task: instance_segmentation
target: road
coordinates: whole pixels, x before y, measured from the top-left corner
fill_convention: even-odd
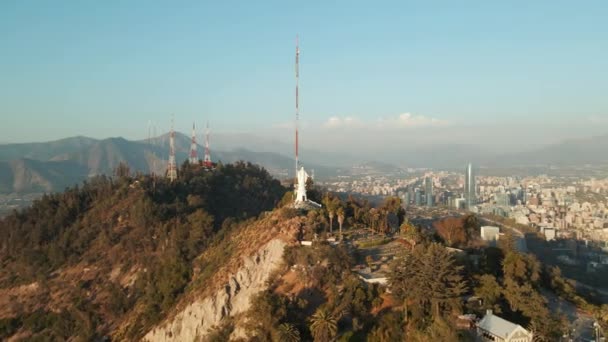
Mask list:
[[[553,292],[542,289],[541,293],[547,300],[547,304],[552,313],[556,313],[563,314],[567,319],[570,324],[569,330],[571,334],[570,337],[572,341],[592,341],[594,337],[594,327],[593,329],[594,320],[593,316],[579,311],[574,304],[556,296]]]

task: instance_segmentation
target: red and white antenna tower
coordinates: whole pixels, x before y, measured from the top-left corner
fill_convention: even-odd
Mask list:
[[[209,124],[207,121],[205,136],[205,152],[203,165],[206,167],[211,168],[213,165],[211,160],[209,142],[209,138],[210,132],[209,128]]]
[[[191,164],[197,164],[198,162],[197,148],[196,139],[195,123],[193,122],[192,136],[191,141],[190,153],[189,162]]]
[[[177,179],[177,170],[175,158],[175,143],[174,139],[175,135],[173,125],[173,114],[172,116],[171,125],[170,138],[169,145],[170,143],[169,159],[168,163],[167,176],[171,182],[172,182]]]
[[[297,174],[299,165],[298,158],[298,151],[299,145],[298,137],[299,109],[299,40],[297,35],[296,38],[295,64],[295,78],[296,82],[295,91],[295,177],[294,190],[297,186]]]

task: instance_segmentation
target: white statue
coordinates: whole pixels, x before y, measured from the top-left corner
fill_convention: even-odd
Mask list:
[[[297,181],[296,196],[295,203],[302,203],[307,201],[306,186],[306,182],[309,176],[305,170],[304,171],[304,167],[300,167],[302,168],[297,172]]]

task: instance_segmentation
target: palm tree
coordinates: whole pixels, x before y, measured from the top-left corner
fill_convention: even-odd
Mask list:
[[[335,212],[333,208],[329,208],[328,210],[328,214],[330,223],[330,235],[333,231],[333,219],[335,215]]]
[[[293,324],[287,323],[283,323],[278,326],[277,331],[277,336],[279,341],[286,342],[299,342],[301,339],[299,330],[297,330]]]
[[[344,210],[341,206],[337,211],[337,217],[339,225],[339,230],[340,240],[342,240],[342,227],[344,222],[345,214]]]
[[[315,341],[324,342],[328,342],[333,340],[337,333],[337,319],[325,308],[319,308],[313,315],[310,320],[310,329]]]

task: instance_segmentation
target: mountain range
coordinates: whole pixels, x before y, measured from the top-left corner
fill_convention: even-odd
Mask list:
[[[120,162],[127,162],[132,172],[165,174],[168,153],[168,134],[148,140],[132,141],[117,137],[100,140],[84,137],[72,137],[46,143],[28,143],[0,145],[0,193],[24,193],[57,191],[93,176],[102,174],[111,175]],[[256,152],[243,148],[235,148],[228,151],[212,151],[212,160],[227,163],[243,160],[261,165],[277,176],[286,177],[293,174],[292,170],[294,163],[293,159],[274,152]],[[180,163],[187,159],[190,147],[190,138],[183,134],[175,133],[176,161]],[[315,169],[317,174],[326,175],[331,172],[330,168],[315,164],[308,164],[308,166]],[[201,159],[205,148],[197,145],[198,153]]]
[[[164,174],[168,152],[168,133],[148,140],[133,141],[118,137],[99,140],[81,136],[40,143],[0,144],[0,193],[25,193],[57,191],[93,176],[103,174],[111,175],[120,162],[126,162],[133,172]],[[526,152],[516,152],[505,154],[496,154],[477,146],[458,145],[428,146],[389,146],[373,155],[374,160],[359,160],[352,154],[310,150],[303,150],[306,169],[314,169],[317,176],[322,178],[335,175],[338,169],[343,170],[359,164],[373,165],[384,170],[393,170],[399,167],[418,167],[447,168],[460,167],[468,162],[491,167],[554,165],[608,164],[608,134],[585,139],[571,140]],[[290,156],[292,147],[288,144],[245,134],[218,134],[213,136],[212,160],[227,163],[243,160],[262,165],[276,176],[285,178],[293,175],[294,160]],[[180,163],[187,159],[191,141],[185,134],[175,133],[176,160]],[[204,148],[198,144],[198,155],[202,158]]]

